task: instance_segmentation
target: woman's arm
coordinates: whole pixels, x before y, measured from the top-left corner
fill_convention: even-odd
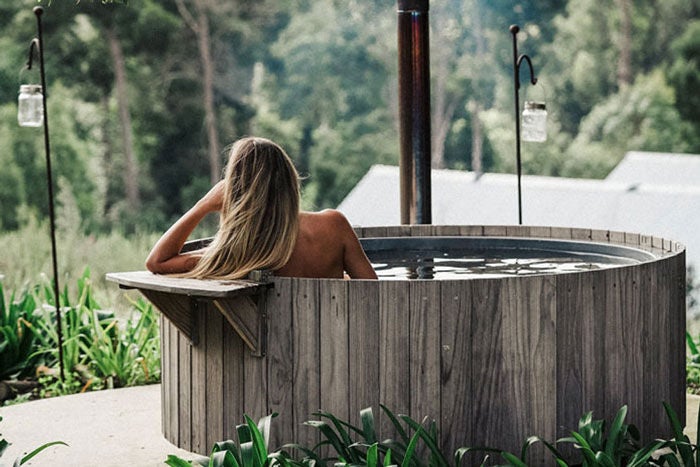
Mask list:
[[[190,271],[196,266],[202,255],[202,250],[181,254],[180,251],[191,233],[206,215],[220,210],[223,198],[223,180],[217,184],[201,199],[165,232],[152,249],[146,261],[146,266],[149,271],[160,274],[177,273]]]

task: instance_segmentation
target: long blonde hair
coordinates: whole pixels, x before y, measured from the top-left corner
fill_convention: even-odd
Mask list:
[[[291,160],[282,148],[272,141],[263,138],[249,137],[237,141],[232,147],[225,173],[224,198],[220,218],[219,230],[197,265],[187,276],[198,278],[233,279],[243,278],[256,269],[280,270],[289,260],[298,235],[300,194],[299,189],[299,176]]]

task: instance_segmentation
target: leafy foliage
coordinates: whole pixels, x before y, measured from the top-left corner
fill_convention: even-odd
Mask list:
[[[629,149],[700,152],[696,94],[698,75],[698,8],[693,0],[632,1],[630,33],[621,29],[624,2],[590,0],[507,2],[451,0],[431,4],[433,96],[436,159],[450,168],[471,168],[472,148],[481,147],[484,170],[512,172],[512,91],[509,23],[521,24],[520,48],[531,56],[540,80],[536,87],[525,86],[522,93],[546,97],[551,116],[549,141],[535,150],[525,147],[523,169],[527,173],[600,177]],[[162,229],[207,189],[209,174],[200,52],[188,20],[171,1],[45,2],[44,20],[50,118],[57,176],[76,201],[82,231]],[[207,3],[210,49],[214,65],[214,112],[221,148],[244,134],[254,133],[280,140],[305,175],[305,207],[318,208],[336,205],[372,164],[398,162],[395,5],[384,1],[265,1],[234,3],[218,0]],[[43,159],[40,132],[15,126],[17,85],[37,78],[35,70],[18,73],[35,30],[29,2],[12,2],[0,7],[3,55],[0,59],[0,138],[8,150],[0,154],[0,230],[23,228],[18,211],[31,210],[43,218],[47,212]],[[618,80],[622,39],[629,39],[631,79],[628,90]],[[128,183],[140,193],[140,206],[125,202]],[[130,162],[137,168],[136,180],[123,177]],[[133,146],[133,162],[126,160],[128,146]],[[119,65],[115,49],[123,51],[123,63]],[[116,87],[122,72],[126,90]]]
[[[103,310],[94,297],[87,268],[77,284],[77,299],[71,301],[67,286],[60,297],[63,338],[63,362],[66,373],[64,381],[58,377],[59,357],[57,323],[52,285],[48,281],[22,292],[18,301],[13,296],[6,306],[0,283],[1,320],[0,325],[0,361],[2,370],[1,379],[39,375],[40,396],[45,397],[67,394],[94,389],[130,386],[160,381],[160,346],[158,322],[152,305],[142,299],[132,302],[131,314],[126,320],[117,318],[113,312]]]
[[[35,305],[34,297],[27,292],[23,293],[16,299],[13,292],[6,303],[2,282],[0,282],[0,380],[25,377],[33,371],[35,360],[32,355],[34,350],[35,336],[32,329],[37,321],[34,315]]]

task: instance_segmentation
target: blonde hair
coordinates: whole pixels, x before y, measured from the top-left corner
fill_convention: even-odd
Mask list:
[[[280,269],[288,262],[297,239],[299,222],[299,176],[290,158],[278,144],[263,138],[249,137],[237,141],[232,147],[225,173],[224,198],[220,216],[219,230],[197,265],[187,276],[197,278],[238,279],[246,277],[249,272],[258,269]]]

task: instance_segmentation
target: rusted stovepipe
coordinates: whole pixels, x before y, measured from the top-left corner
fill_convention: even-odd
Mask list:
[[[400,178],[401,224],[428,224],[432,223],[431,202],[431,166],[430,93],[428,0],[398,0],[398,54],[400,142]]]

